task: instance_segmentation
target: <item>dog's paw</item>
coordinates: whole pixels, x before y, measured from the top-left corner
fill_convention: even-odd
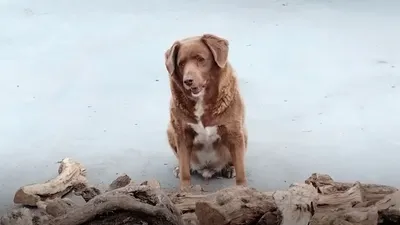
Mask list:
[[[222,177],[230,179],[236,177],[236,172],[234,166],[229,166],[225,167],[225,168],[221,170],[221,175]]]
[[[180,170],[179,166],[176,166],[173,170],[173,175],[177,178],[181,177],[180,176]],[[197,172],[191,169],[190,170],[190,174],[192,175],[196,173]]]

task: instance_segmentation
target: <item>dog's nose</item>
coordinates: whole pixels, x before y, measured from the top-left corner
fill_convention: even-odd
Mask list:
[[[190,87],[191,86],[193,85],[193,79],[192,79],[188,78],[190,79],[186,79],[184,80],[184,84],[185,84]]]

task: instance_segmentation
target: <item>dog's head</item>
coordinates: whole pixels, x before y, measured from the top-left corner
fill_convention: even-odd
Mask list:
[[[218,73],[216,72],[226,67],[228,59],[229,44],[227,40],[217,36],[209,34],[204,34],[203,36],[193,37],[177,41],[165,52],[165,65],[172,79],[183,91],[187,95],[193,98],[196,98],[203,95],[210,84],[213,80],[217,79]]]

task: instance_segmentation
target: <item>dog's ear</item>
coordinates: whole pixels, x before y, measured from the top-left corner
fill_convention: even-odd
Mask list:
[[[165,53],[165,65],[167,69],[170,74],[170,75],[174,74],[176,65],[177,55],[180,43],[177,40]]]
[[[204,34],[202,37],[202,41],[208,46],[212,53],[215,61],[220,68],[224,68],[226,64],[228,59],[229,43],[226,39],[221,38],[215,35],[209,34]]]

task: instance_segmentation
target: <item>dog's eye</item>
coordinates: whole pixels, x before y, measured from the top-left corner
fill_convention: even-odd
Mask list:
[[[201,63],[205,61],[206,60],[202,57],[200,56],[198,56],[196,57],[197,61]]]
[[[184,68],[185,63],[183,61],[179,63],[178,66],[182,68],[183,66]]]

